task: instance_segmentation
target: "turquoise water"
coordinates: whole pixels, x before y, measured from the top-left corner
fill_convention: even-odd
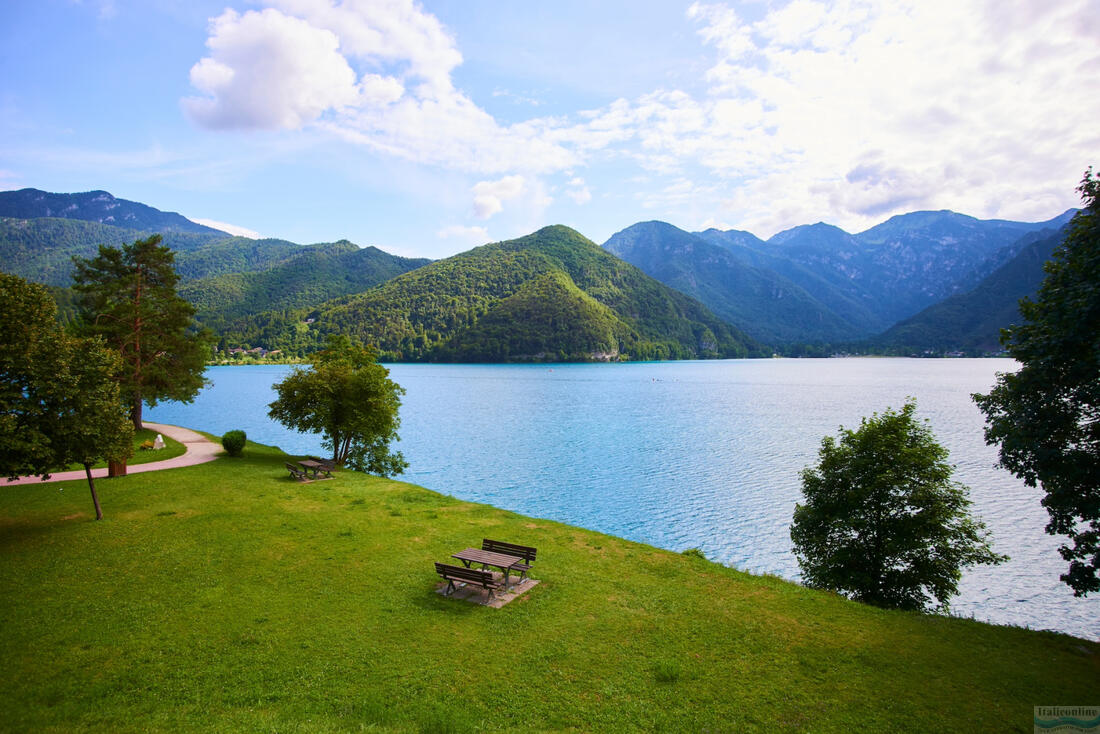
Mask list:
[[[996,450],[984,444],[982,416],[968,396],[989,390],[997,372],[1015,369],[1009,360],[830,359],[826,360],[748,360],[582,365],[391,365],[391,376],[407,390],[402,407],[401,449],[412,466],[401,478],[457,497],[568,523],[675,550],[699,546],[710,559],[742,569],[797,579],[798,566],[790,551],[789,522],[800,493],[799,470],[815,461],[821,438],[841,426],[856,427],[863,415],[900,405],[910,395],[957,467],[956,478],[970,487],[975,508],[993,532],[996,549],[1013,557],[1009,564],[967,572],[952,612],[996,622],[1055,629],[1095,639],[1100,628],[1100,598],[1077,600],[1057,578],[1065,565],[1057,553],[1058,540],[1043,533],[1046,517],[1038,494],[996,466]],[[147,419],[199,428],[218,434],[238,427],[251,439],[300,454],[320,452],[319,438],[288,431],[265,417],[273,385],[290,369],[282,366],[211,367],[210,385],[192,405],[163,404],[147,411]]]

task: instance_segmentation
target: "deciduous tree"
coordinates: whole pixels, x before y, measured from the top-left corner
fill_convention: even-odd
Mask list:
[[[951,480],[953,469],[947,462],[947,452],[934,438],[929,428],[914,420],[915,402],[909,400],[900,412],[891,409],[862,420],[859,430],[840,429],[839,441],[829,435],[822,440],[819,465],[802,470],[804,503],[797,505],[790,533],[805,584],[812,587],[832,590],[859,601],[883,607],[927,611],[947,608],[949,598],[956,594],[962,568],[975,564],[995,564],[1007,559],[992,552],[984,524],[969,517],[967,488]]]
[[[161,235],[155,235],[120,248],[101,246],[97,257],[90,259],[74,258],[74,288],[77,292],[80,321],[77,331],[86,336],[99,336],[122,356],[122,365],[117,377],[135,429],[142,429],[142,403],[154,405],[161,400],[191,401],[202,387],[205,363],[210,354],[210,335],[196,329],[193,322],[194,308],[176,293],[178,277],[174,269],[174,256],[170,248],[160,245]]]
[[[1034,300],[1021,300],[1022,323],[1003,330],[1001,340],[1009,354],[1022,365],[1016,373],[1002,374],[989,394],[973,396],[987,419],[986,442],[1000,445],[1000,463],[1033,487],[1041,485],[1046,496],[1041,500],[1050,518],[1046,531],[1051,535],[1066,535],[1073,543],[1060,546],[1060,553],[1070,566],[1060,578],[1080,597],[1100,590],[1100,180],[1089,168],[1078,189],[1086,206],[1073,218],[1066,238],[1045,266],[1046,276]]]
[[[56,309],[46,289],[12,276],[0,274],[0,321],[4,325],[0,345],[0,468],[6,476],[33,475],[48,477],[50,473],[75,462],[84,466],[98,520],[103,517],[90,467],[101,459],[123,460],[131,453],[133,431],[120,398],[120,388],[114,377],[121,364],[119,356],[99,340],[75,338],[64,333],[54,319]]]
[[[330,338],[328,349],[316,354],[309,369],[296,369],[275,387],[279,397],[270,405],[270,417],[300,432],[321,433],[324,447],[332,452],[333,462],[385,477],[400,474],[407,466],[402,453],[390,451],[390,443],[398,439],[400,397],[405,390],[388,378],[389,371],[377,362],[374,352],[341,336]]]

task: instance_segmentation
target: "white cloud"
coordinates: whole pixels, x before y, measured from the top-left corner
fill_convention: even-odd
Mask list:
[[[561,124],[552,120],[536,120],[503,126],[452,84],[451,73],[462,60],[454,41],[437,19],[411,0],[342,0],[268,0],[269,8],[240,15],[230,9],[213,21],[208,45],[212,53],[192,67],[191,84],[208,96],[182,100],[191,119],[206,127],[253,129],[298,128],[309,124],[349,142],[388,156],[430,165],[484,174],[502,174],[521,170],[532,175],[556,171],[578,161],[578,155],[554,139],[553,129]],[[358,77],[352,63],[363,72]]]
[[[980,216],[1044,219],[1072,201],[1072,184],[1100,147],[1100,74],[1100,22],[1090,0],[896,0],[784,0],[747,7],[742,14],[727,5],[696,2],[686,12],[710,58],[702,95],[668,88],[568,115],[502,125],[451,79],[462,60],[458,42],[436,18],[411,0],[267,0],[268,9],[240,14],[228,10],[211,25],[210,54],[192,68],[192,84],[207,96],[183,103],[197,123],[214,128],[291,128],[311,126],[377,154],[485,178],[473,188],[475,215],[484,221],[512,207],[532,218],[551,204],[541,178],[561,172],[578,179],[562,189],[578,205],[591,201],[591,191],[573,172],[595,164],[633,162],[638,168],[616,175],[636,201],[665,213],[731,222],[764,236],[793,224],[826,219],[852,230],[912,208],[950,208]],[[638,169],[652,180],[637,184]]]
[[[575,177],[568,182],[569,187],[565,192],[576,204],[581,205],[591,202],[592,196],[590,191],[582,178]]]
[[[510,175],[495,181],[483,181],[478,183],[473,187],[474,199],[473,205],[474,213],[477,218],[485,220],[502,211],[504,201],[517,198],[527,191],[527,184],[525,178],[519,175]]]
[[[329,110],[359,103],[361,91],[354,72],[339,51],[339,39],[330,31],[319,29],[300,19],[288,16],[270,8],[262,11],[248,11],[242,15],[230,9],[212,21],[210,38],[206,41],[211,54],[191,67],[191,85],[208,96],[183,99],[183,108],[196,123],[212,129],[296,129],[316,120]]]
[[[894,213],[919,208],[951,208],[982,216],[1042,218],[1053,214],[1100,145],[1100,135],[1092,122],[1100,112],[1100,83],[1096,74],[1077,72],[1100,63],[1100,26],[1089,0],[955,2],[951,0],[901,0],[894,2],[796,0],[769,8],[759,20],[750,24],[726,6],[694,4],[687,15],[700,24],[699,35],[716,53],[707,100],[638,100],[633,108],[664,107],[646,112],[648,120],[663,120],[664,128],[646,132],[644,154],[671,155],[679,162],[693,161],[729,183],[721,216],[762,230],[826,218],[854,230]]]
[[[254,239],[262,239],[263,235],[253,230],[241,226],[210,219],[191,217],[190,220],[196,223],[222,231],[231,235]]]
[[[441,239],[457,239],[472,244],[482,244],[488,241],[488,232],[485,227],[475,226],[452,225],[443,228],[437,231],[437,236]]]
[[[340,37],[342,48],[350,55],[376,61],[394,63],[408,67],[405,75],[421,79],[428,88],[422,92],[426,96],[434,96],[451,91],[450,73],[463,61],[454,40],[435,16],[425,12],[412,0],[344,0],[340,3],[329,0],[270,0],[269,4],[302,18],[316,27],[326,29]]]

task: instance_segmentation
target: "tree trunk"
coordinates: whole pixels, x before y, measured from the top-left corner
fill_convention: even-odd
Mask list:
[[[143,401],[140,396],[136,396],[132,405],[131,404],[130,416],[134,426],[135,431],[141,431],[143,427],[142,419]]]
[[[97,494],[95,488],[90,464],[84,462],[84,466],[96,513],[96,521],[101,520],[103,516]]]

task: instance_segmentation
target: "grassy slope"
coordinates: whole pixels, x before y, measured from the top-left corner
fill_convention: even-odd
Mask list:
[[[249,444],[245,458],[98,482],[107,520],[92,522],[87,487],[79,483],[6,488],[0,494],[0,729],[50,731],[318,731],[613,730],[1030,731],[1033,704],[1087,703],[1100,687],[1100,646],[1061,635],[869,608],[772,578],[759,577],[625,540],[453,499],[409,485],[342,471],[336,480],[300,485],[287,479],[281,452]],[[543,583],[500,611],[435,596],[431,564],[485,536],[534,545],[541,551],[533,575]]]

